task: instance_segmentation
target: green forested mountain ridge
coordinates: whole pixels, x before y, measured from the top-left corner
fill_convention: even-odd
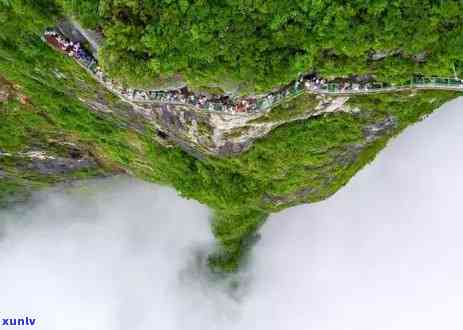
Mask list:
[[[54,51],[40,40],[43,30],[56,24],[64,12],[52,1],[2,0],[0,4],[0,149],[0,204],[5,205],[25,199],[30,191],[57,183],[84,178],[124,173],[146,180],[174,187],[182,196],[195,199],[210,207],[216,213],[211,226],[218,241],[218,252],[211,257],[211,264],[221,270],[231,271],[236,269],[248,246],[255,241],[257,230],[269,214],[297,204],[320,201],[330,196],[347,183],[354,174],[374,158],[390,138],[459,94],[451,91],[407,91],[395,93],[349,97],[344,104],[345,111],[327,112],[302,120],[294,120],[299,114],[312,111],[320,103],[310,95],[304,94],[280,105],[264,116],[255,120],[255,125],[279,120],[281,124],[267,135],[257,140],[247,151],[232,157],[214,157],[195,150],[200,154],[189,153],[174,143],[168,148],[158,143],[155,124],[103,88],[71,59]],[[139,1],[113,1],[112,6],[135,6]],[[79,18],[88,24],[92,24],[93,15],[85,16],[83,11]],[[210,131],[203,129],[204,137]],[[243,132],[229,132],[238,135]]]
[[[133,85],[151,84],[156,78],[161,79],[180,73],[193,86],[205,86],[232,80],[242,85],[242,91],[264,91],[295,79],[299,73],[317,71],[324,76],[375,75],[380,81],[401,82],[416,73],[431,75],[452,76],[463,72],[461,57],[463,50],[463,3],[458,0],[354,0],[350,1],[338,0],[260,0],[256,1],[240,0],[211,1],[205,0],[160,0],[156,1],[128,0],[59,0],[68,14],[76,17],[87,26],[100,29],[106,38],[101,53],[101,59],[107,72]]]

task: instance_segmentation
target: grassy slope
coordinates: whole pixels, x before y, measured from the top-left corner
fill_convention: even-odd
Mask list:
[[[54,176],[45,176],[26,170],[20,166],[18,157],[0,157],[0,168],[9,175],[0,181],[0,199],[9,200],[13,194],[28,192],[30,188],[39,187],[63,180],[86,177],[116,172],[128,169],[139,175],[148,175],[143,158],[143,143],[148,144],[144,136],[125,129],[125,124],[115,116],[92,113],[78,98],[94,97],[98,94],[109,105],[118,103],[117,99],[108,93],[102,92],[100,86],[70,59],[56,53],[40,40],[41,33],[45,27],[55,24],[52,17],[45,17],[43,13],[52,12],[46,5],[36,8],[24,1],[23,6],[7,7],[0,7],[0,19],[3,27],[0,33],[0,75],[15,84],[15,95],[8,102],[0,103],[0,150],[12,154],[32,150],[46,150],[57,156],[66,156],[65,151],[50,142],[53,141],[75,143],[95,157],[100,167],[90,171],[70,173],[70,177]],[[19,95],[26,95],[29,100],[27,104],[23,104],[18,101]]]
[[[18,92],[29,97],[29,104],[24,105],[14,99],[0,105],[0,149],[5,152],[15,152],[33,149],[46,149],[58,155],[62,152],[49,142],[56,139],[76,143],[97,158],[99,167],[90,171],[73,173],[65,177],[48,177],[20,169],[15,162],[0,156],[0,169],[8,173],[8,179],[0,179],[0,199],[7,199],[11,194],[65,180],[117,172],[123,170],[143,179],[173,186],[181,195],[198,200],[215,210],[212,226],[221,248],[211,259],[213,266],[223,270],[234,270],[250,244],[256,240],[255,233],[268,214],[299,203],[323,200],[345,185],[354,174],[374,158],[378,151],[384,147],[388,139],[457,95],[452,92],[426,92],[354,97],[348,103],[363,110],[358,114],[337,113],[283,125],[258,142],[247,152],[237,157],[224,159],[208,158],[202,161],[195,159],[178,149],[165,149],[152,141],[150,128],[140,132],[127,128],[127,121],[121,117],[91,112],[78,98],[90,98],[97,94],[110,106],[119,107],[115,98],[101,90],[79,66],[50,49],[39,40],[40,30],[53,22],[28,8],[34,19],[33,24],[26,13],[2,12],[5,27],[0,34],[0,75],[15,83]],[[371,143],[366,143],[365,127],[379,123],[392,116],[396,119],[396,127]],[[282,119],[287,108],[294,108],[295,114],[312,103],[300,102],[308,96],[302,96],[275,109],[269,116]],[[56,69],[67,78],[56,77]],[[20,25],[26,26],[18,33],[16,28]]]

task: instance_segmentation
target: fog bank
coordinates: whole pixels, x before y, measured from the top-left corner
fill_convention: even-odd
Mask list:
[[[263,237],[254,250],[250,267],[240,275],[241,292],[230,291],[229,283],[212,278],[204,269],[205,255],[214,243],[209,228],[207,209],[195,202],[180,199],[173,190],[122,178],[94,182],[65,192],[46,192],[37,195],[35,201],[20,209],[0,212],[0,317],[37,317],[35,329],[58,330],[84,329],[88,330],[211,329],[276,330],[290,329],[339,330],[360,330],[461,329],[463,321],[459,315],[463,300],[463,266],[460,261],[463,251],[461,215],[463,210],[463,177],[460,172],[463,165],[463,99],[460,98],[408,130],[388,146],[371,165],[360,172],[345,188],[325,202],[293,208],[272,216],[262,230]]]
[[[197,203],[179,198],[173,190],[123,178],[82,183],[82,187],[73,188],[66,192],[46,192],[37,195],[30,207],[0,212],[2,221],[0,247],[0,317],[36,317],[39,329],[55,330],[70,329],[102,330],[119,329],[200,329],[186,326],[183,314],[203,313],[199,321],[206,319],[210,325],[233,313],[233,304],[228,304],[229,296],[227,292],[208,283],[204,271],[205,256],[213,241],[208,222],[209,211]],[[212,289],[215,296],[202,302],[202,310],[197,310],[197,304]]]
[[[359,330],[462,329],[463,321],[460,310],[463,305],[463,266],[461,259],[463,252],[462,231],[463,197],[463,97],[448,104],[425,120],[407,130],[387,147],[372,164],[363,170],[344,188],[331,198],[321,203],[289,209],[271,218],[262,231],[263,238],[255,253],[256,272],[260,276],[256,283],[255,298],[260,300],[260,308],[269,310],[265,324],[271,324],[270,329],[300,329]],[[262,292],[268,292],[264,299]]]

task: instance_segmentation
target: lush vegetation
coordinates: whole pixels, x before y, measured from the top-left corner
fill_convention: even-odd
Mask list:
[[[17,200],[19,195],[27,194],[33,189],[72,179],[125,171],[129,162],[141,164],[133,170],[135,175],[142,175],[142,171],[147,171],[143,166],[143,155],[138,153],[137,135],[126,128],[116,116],[91,112],[79,99],[85,99],[99,97],[104,98],[109,106],[116,108],[120,106],[116,98],[101,90],[100,86],[70,59],[59,55],[40,40],[41,33],[45,27],[55,23],[53,16],[46,14],[57,12],[53,3],[48,1],[16,1],[5,5],[0,2],[0,90],[8,90],[12,94],[6,102],[0,102],[0,170],[4,173],[0,177],[0,201]],[[76,145],[85,153],[96,159],[98,167],[73,173],[48,176],[30,170],[25,157],[21,157],[19,153],[34,150],[45,150],[56,157],[68,157],[69,148],[64,147],[69,144]],[[1,157],[1,153],[7,153],[13,156]]]
[[[257,1],[241,0],[214,1],[210,0],[163,0],[153,1],[131,0],[59,0],[68,14],[75,16],[91,27],[99,27],[103,29],[106,39],[101,55],[102,62],[109,73],[132,84],[148,84],[158,77],[168,77],[180,72],[192,85],[200,86],[232,79],[248,89],[265,90],[293,79],[300,73],[315,70],[326,76],[374,74],[382,81],[400,81],[408,79],[413,73],[449,76],[463,72],[462,53],[463,49],[463,3],[459,0],[351,0],[319,0],[261,0]],[[372,61],[371,56],[376,52],[390,56],[378,61]]]
[[[166,149],[152,140],[154,134],[144,122],[125,117],[127,110],[117,99],[103,90],[78,66],[70,59],[59,55],[40,41],[40,33],[45,26],[54,24],[55,18],[47,13],[54,13],[54,6],[48,1],[34,1],[33,5],[25,1],[15,0],[7,4],[0,2],[0,77],[0,84],[11,90],[12,97],[0,103],[0,151],[13,154],[29,150],[45,150],[51,154],[65,156],[68,151],[61,142],[76,144],[97,161],[97,167],[64,175],[44,175],[29,169],[21,157],[0,157],[0,200],[9,201],[19,193],[66,180],[123,172],[151,181],[173,186],[183,196],[196,199],[212,208],[216,212],[211,225],[221,248],[210,258],[213,268],[229,271],[235,270],[251,244],[257,240],[256,233],[268,214],[296,204],[323,200],[341,188],[360,169],[372,160],[388,139],[450,99],[457,96],[455,92],[419,92],[355,97],[349,100],[349,106],[363,110],[355,113],[336,113],[283,125],[258,142],[247,152],[237,157],[196,159],[177,148]],[[315,104],[312,96],[303,95],[274,109],[265,120],[286,120],[287,111],[297,115]],[[392,119],[393,124],[373,139],[368,128],[380,124]],[[112,114],[90,111],[89,104],[96,100],[114,110]]]

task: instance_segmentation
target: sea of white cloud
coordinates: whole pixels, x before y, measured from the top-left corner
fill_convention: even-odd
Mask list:
[[[209,211],[195,202],[179,198],[173,190],[124,178],[87,182],[65,191],[45,192],[36,195],[34,201],[15,209],[0,211],[0,318],[35,317],[38,323],[29,328],[48,330],[184,330],[287,330],[359,330],[462,329],[461,308],[463,301],[463,238],[463,174],[463,98],[448,104],[424,121],[412,127],[392,142],[373,163],[357,174],[350,183],[333,197],[321,203],[296,207],[272,216],[262,230],[262,239],[254,249],[250,265],[238,278],[241,284],[237,293],[230,288],[230,282],[211,277],[205,266],[205,256],[214,244],[209,228]]]

